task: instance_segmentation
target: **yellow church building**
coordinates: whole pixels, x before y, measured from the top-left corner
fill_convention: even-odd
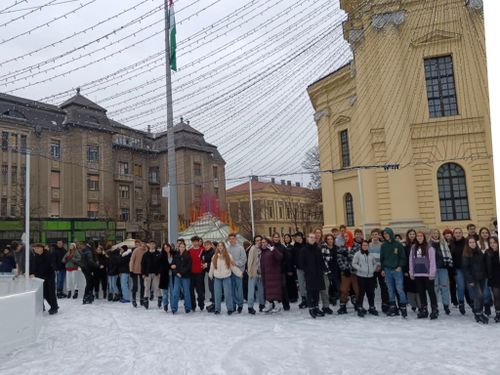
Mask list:
[[[482,0],[340,0],[340,6],[348,14],[343,26],[344,39],[350,44],[353,54],[352,62],[307,87],[315,111],[322,172],[322,190],[325,226],[327,230],[343,224],[368,230],[375,227],[392,226],[399,234],[410,228],[420,229],[464,227],[469,223],[490,228],[496,216],[484,27]],[[398,169],[386,169],[383,165],[399,165]]]

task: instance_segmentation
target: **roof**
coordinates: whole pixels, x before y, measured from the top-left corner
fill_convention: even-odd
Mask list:
[[[252,181],[252,192],[262,191],[267,189],[271,187],[275,189],[279,193],[284,193],[288,194],[292,193],[297,194],[310,193],[312,190],[304,187],[300,187],[293,185],[285,185],[268,182],[256,181]],[[225,194],[249,192],[249,185],[248,181],[227,190]]]
[[[106,109],[105,109],[94,102],[85,97],[80,94],[80,90],[78,88],[77,90],[77,94],[64,102],[60,105],[60,108],[63,109],[65,108],[73,105],[82,107],[86,109],[90,109],[95,110],[101,112],[106,112]]]
[[[332,72],[328,73],[328,74],[318,79],[309,85],[308,88],[309,88],[320,82],[325,79],[329,78],[330,76],[334,75],[351,64],[353,60],[351,59],[345,64],[341,66]]]

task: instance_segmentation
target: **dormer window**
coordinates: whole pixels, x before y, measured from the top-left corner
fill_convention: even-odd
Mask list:
[[[26,119],[26,118],[23,113],[20,112],[14,109],[10,109],[2,113],[2,116],[5,116],[15,118]]]

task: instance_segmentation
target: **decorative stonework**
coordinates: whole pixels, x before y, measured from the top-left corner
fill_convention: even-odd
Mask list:
[[[399,26],[404,23],[406,19],[406,15],[405,11],[397,11],[399,12],[394,12],[377,14],[373,15],[372,20],[372,25],[375,29],[379,30],[383,29],[386,25],[391,25],[395,27]]]
[[[417,47],[437,43],[448,42],[458,40],[463,36],[458,33],[442,30],[438,29],[416,38],[412,40],[411,44],[413,47]]]
[[[325,108],[318,111],[314,114],[314,120],[317,124],[323,117],[327,117],[330,116],[330,112],[329,108]]]
[[[411,124],[411,138],[415,140],[420,139],[437,138],[455,136],[469,136],[481,134],[485,132],[484,127],[484,117],[476,117],[478,118],[459,119],[452,121],[447,120],[445,121],[436,121],[419,124]]]

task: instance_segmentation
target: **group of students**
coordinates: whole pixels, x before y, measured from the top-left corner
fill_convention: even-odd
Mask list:
[[[72,243],[67,251],[61,240],[51,249],[35,243],[30,256],[30,274],[44,279],[44,296],[51,307],[48,313],[53,314],[58,312],[57,298],[78,298],[78,271],[85,277],[83,304],[91,304],[102,289],[102,297],[110,301],[128,303],[150,309],[150,301],[157,301],[157,307],[176,314],[179,308],[179,300],[184,299],[184,313],[205,309],[205,281],[210,291],[210,303],[206,308],[208,312],[220,314],[223,300],[229,315],[242,312],[246,299],[249,314],[256,315],[256,302],[259,312],[276,313],[289,310],[291,303],[298,302],[301,309],[308,308],[312,319],[333,314],[331,307],[340,302],[339,315],[348,314],[347,305],[351,302],[358,316],[379,315],[375,302],[375,289],[380,289],[381,309],[386,315],[408,317],[407,306],[417,313],[418,318],[437,319],[439,315],[438,300],[440,296],[444,312],[449,316],[451,304],[457,307],[461,314],[466,314],[465,304],[470,304],[477,322],[486,324],[495,305],[495,322],[500,323],[500,256],[497,236],[492,236],[487,228],[481,228],[477,234],[474,224],[467,226],[467,236],[458,228],[441,232],[435,228],[429,234],[411,229],[407,231],[405,240],[398,238],[390,228],[372,230],[368,240],[364,239],[363,232],[357,229],[353,232],[342,226],[325,235],[320,228],[305,236],[299,232],[293,235],[276,233],[270,238],[258,234],[251,243],[238,244],[236,234],[228,235],[228,243],[204,241],[197,236],[191,237],[191,248],[187,248],[184,240],[178,240],[176,244],[164,244],[160,249],[154,241],[143,242],[136,239],[133,250],[125,246],[116,248],[97,246],[91,241],[80,247]],[[16,274],[24,273],[20,264]],[[365,297],[368,302],[368,310],[364,305]],[[0,266],[5,263],[5,251]],[[66,279],[67,292],[63,292]]]

